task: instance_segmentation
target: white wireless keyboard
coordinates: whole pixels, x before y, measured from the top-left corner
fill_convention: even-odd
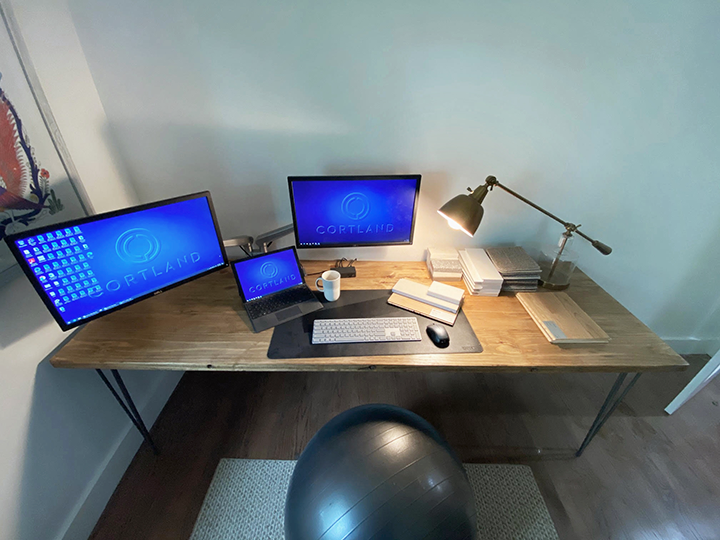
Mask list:
[[[421,341],[421,335],[416,317],[393,317],[391,318],[359,318],[337,319],[316,319],[313,326],[312,339],[312,344],[352,343],[411,341]]]

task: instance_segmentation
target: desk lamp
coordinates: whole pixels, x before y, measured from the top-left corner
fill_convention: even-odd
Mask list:
[[[448,222],[449,226],[454,229],[459,230],[472,237],[478,228],[484,213],[482,203],[489,191],[497,186],[515,197],[563,225],[565,229],[562,235],[557,252],[546,274],[543,270],[542,285],[547,288],[558,289],[563,289],[568,286],[567,282],[552,281],[561,261],[561,257],[574,233],[583,238],[604,255],[608,255],[613,251],[610,247],[603,243],[590,237],[579,230],[580,226],[563,220],[502,184],[493,176],[488,176],[484,184],[479,186],[474,190],[468,187],[469,195],[465,194],[456,196],[441,207],[438,211]],[[570,272],[566,272],[569,279]]]

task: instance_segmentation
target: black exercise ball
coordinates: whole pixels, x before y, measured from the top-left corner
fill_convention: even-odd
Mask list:
[[[318,431],[301,454],[291,479],[285,506],[285,540],[332,540],[391,539],[395,540],[474,539],[476,535],[476,513],[473,493],[462,464],[449,446],[429,423],[414,413],[392,405],[374,404],[353,408],[338,415]]]

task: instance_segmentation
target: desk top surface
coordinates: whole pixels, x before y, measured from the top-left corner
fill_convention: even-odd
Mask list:
[[[50,361],[53,366],[61,368],[85,368],[163,370],[272,371],[345,371],[369,369],[403,370],[494,371],[573,371],[640,372],[684,369],[688,364],[646,326],[586,275],[576,270],[567,294],[609,334],[611,341],[605,344],[559,346],[550,344],[514,295],[504,293],[498,297],[467,296],[463,309],[484,349],[483,353],[461,354],[436,354],[325,358],[270,359],[266,356],[273,329],[256,334],[251,330],[229,267],[89,323],[63,346]],[[342,279],[342,289],[389,289],[402,277],[429,284],[431,280],[424,262],[383,262],[356,262],[357,278]],[[329,261],[305,261],[306,272],[311,273],[329,268]],[[306,280],[310,286],[317,276],[311,276]],[[450,284],[464,287],[461,281]]]

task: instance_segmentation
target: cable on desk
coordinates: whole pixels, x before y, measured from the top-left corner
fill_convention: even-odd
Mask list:
[[[357,258],[350,260],[348,260],[348,259],[344,257],[341,259],[336,260],[334,268],[347,268],[352,267],[357,260]],[[343,264],[344,261],[347,264]]]
[[[344,257],[343,258],[336,260],[334,264],[329,270],[335,269],[344,268],[353,268],[354,263],[357,261],[357,258],[350,260]],[[309,276],[320,275],[326,271],[322,271],[310,273],[306,273],[305,276]]]
[[[353,265],[357,260],[357,258],[350,260],[344,257],[341,259],[336,260],[335,264],[334,269],[338,271],[342,277],[346,278],[355,277],[356,275],[356,270]]]

